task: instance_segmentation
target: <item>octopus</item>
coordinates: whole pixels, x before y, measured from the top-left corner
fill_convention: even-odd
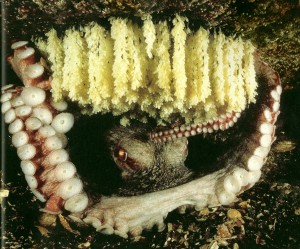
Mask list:
[[[168,128],[164,127],[150,128],[144,125],[112,128],[107,135],[107,144],[112,159],[119,169],[125,184],[112,195],[94,194],[80,176],[68,152],[68,139],[66,133],[72,129],[75,119],[67,101],[54,101],[51,95],[51,72],[44,59],[25,41],[17,41],[10,46],[13,52],[8,58],[9,63],[22,82],[24,86],[6,85],[1,88],[1,110],[11,135],[12,145],[16,148],[22,170],[31,192],[45,205],[40,211],[52,214],[67,213],[70,218],[79,223],[90,224],[98,231],[104,234],[114,234],[125,238],[139,235],[145,230],[156,226],[159,232],[165,228],[164,220],[168,213],[178,208],[193,207],[198,211],[208,206],[228,205],[234,202],[238,195],[252,187],[260,178],[262,168],[266,161],[272,144],[275,140],[276,121],[280,111],[280,97],[282,90],[279,74],[260,59],[258,51],[254,53],[256,75],[259,83],[259,95],[252,111],[253,118],[249,126],[250,131],[245,138],[241,139],[234,150],[227,153],[216,160],[217,170],[204,175],[195,172],[185,165],[188,154],[188,137],[208,134],[229,129],[243,116],[243,112],[228,112],[202,123],[174,125]]]

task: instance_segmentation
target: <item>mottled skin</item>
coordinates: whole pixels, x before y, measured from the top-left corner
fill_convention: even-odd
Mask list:
[[[176,139],[176,140],[163,143],[156,143],[150,140],[146,129],[142,128],[129,129],[124,127],[117,127],[110,131],[107,138],[111,155],[117,166],[120,168],[122,177],[125,183],[119,191],[121,195],[136,195],[161,190],[179,185],[187,182],[192,179],[192,173],[184,164],[188,153],[187,146],[188,142],[187,138]]]

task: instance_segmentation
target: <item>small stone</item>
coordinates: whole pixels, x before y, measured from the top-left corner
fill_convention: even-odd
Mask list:
[[[201,215],[208,215],[210,213],[208,208],[206,208],[202,209],[199,213]]]
[[[264,216],[263,213],[259,213],[256,217],[256,218],[260,218]]]
[[[287,190],[285,190],[284,193],[285,194],[287,195],[291,193],[293,191],[289,189]]]
[[[231,234],[227,226],[223,224],[219,225],[218,224],[217,230],[218,237],[219,236],[222,238],[230,238],[231,236]]]
[[[195,223],[191,223],[188,227],[188,231],[195,232],[197,232],[197,227]]]
[[[280,141],[274,145],[274,149],[276,152],[280,152],[283,153],[291,151],[296,147],[296,143],[292,141],[286,140],[282,141]]]
[[[216,241],[212,243],[210,247],[210,249],[218,249],[219,247],[217,242]]]
[[[38,229],[42,236],[49,238],[50,237],[49,234],[50,233],[49,230],[44,227],[40,226],[36,226],[37,230]]]
[[[244,201],[240,203],[239,202],[239,206],[244,209],[248,208],[250,205],[249,206],[250,200],[246,200],[248,201]]]
[[[242,217],[241,213],[237,210],[235,209],[229,209],[227,213],[227,217],[230,219],[233,219],[234,220]]]
[[[300,208],[299,208],[295,210],[295,214],[298,215],[300,215]]]
[[[2,198],[5,198],[9,196],[9,190],[4,189],[0,189],[0,205],[2,202]]]
[[[78,248],[82,249],[86,248],[90,248],[91,244],[89,241],[88,242],[82,243],[78,245]]]
[[[51,226],[55,226],[56,222],[57,216],[52,214],[46,213],[42,213],[42,214],[39,219],[39,223],[43,226],[47,226],[45,227]]]
[[[234,249],[239,249],[239,245],[236,243],[234,243],[233,248]]]
[[[213,241],[209,244],[207,244],[200,246],[200,248],[198,249],[218,249],[219,247],[217,241]]]
[[[59,214],[58,217],[61,225],[67,230],[72,233],[76,235],[80,235],[80,232],[76,230],[73,230],[66,219],[63,215]]]
[[[172,223],[169,223],[167,224],[168,232],[171,232],[173,229],[173,227]]]

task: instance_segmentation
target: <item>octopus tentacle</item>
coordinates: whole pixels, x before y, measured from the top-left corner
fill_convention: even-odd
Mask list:
[[[34,48],[27,46],[29,42],[25,41],[19,41],[12,44],[11,47],[14,51],[13,55],[8,57],[7,59],[16,73],[22,81],[25,86],[37,86],[43,89],[49,90],[51,88],[51,84],[49,78],[49,73],[44,65],[43,59],[39,58]]]
[[[94,226],[99,231],[103,233],[116,234],[125,238],[130,234],[135,236],[140,234],[145,229],[155,226],[159,228],[163,228],[163,221],[169,212],[181,206],[192,205],[198,210],[207,206],[227,205],[235,201],[237,195],[252,187],[259,179],[261,175],[261,169],[267,158],[271,145],[275,140],[275,123],[279,114],[280,96],[282,91],[281,84],[278,74],[265,63],[257,59],[257,71],[267,79],[268,94],[262,105],[257,118],[256,128],[253,134],[244,142],[239,147],[238,156],[225,162],[225,168],[177,187],[139,196],[129,197],[119,197],[103,198],[97,203],[89,208],[85,215],[84,221]]]
[[[21,161],[21,167],[28,185],[35,196],[41,201],[46,203],[45,207],[42,211],[56,214],[61,212],[65,209],[71,212],[77,211],[81,211],[87,207],[88,203],[88,198],[83,188],[83,184],[76,172],[76,167],[70,162],[68,153],[66,149],[68,140],[65,134],[71,129],[74,123],[74,119],[73,114],[66,112],[67,102],[54,103],[51,99],[50,93],[43,90],[49,88],[50,81],[44,74],[44,70],[37,69],[40,75],[36,77],[36,72],[32,73],[30,69],[37,70],[31,66],[36,65],[43,66],[37,62],[37,57],[32,49],[26,46],[26,41],[13,43],[14,55],[7,60],[12,64],[13,68],[23,81],[25,87],[15,87],[12,85],[1,87],[2,94],[1,98],[2,106],[1,111],[4,115],[4,121],[9,125],[8,129],[12,137],[12,144],[17,150],[17,154]]]
[[[77,174],[75,165],[70,161],[69,155],[66,149],[67,141],[65,134],[72,128],[74,121],[73,114],[65,112],[68,103],[53,103],[48,90],[51,86],[45,69],[32,68],[40,72],[34,75],[28,68],[33,64],[43,65],[39,61],[35,53],[28,49],[26,42],[18,42],[12,45],[14,56],[7,58],[26,87],[15,87],[11,85],[3,87],[1,99],[2,105],[1,110],[4,115],[5,122],[9,124],[8,130],[12,135],[13,143],[21,160],[21,167],[29,187],[39,200],[47,203],[42,211],[58,214],[64,209],[70,212],[70,217],[76,221],[90,224],[103,234],[114,234],[127,238],[129,234],[136,236],[141,234],[143,230],[157,226],[158,230],[164,229],[164,220],[168,213],[181,206],[192,205],[198,210],[207,206],[226,205],[235,201],[237,195],[253,186],[259,179],[261,175],[261,169],[267,158],[271,145],[275,140],[275,124],[279,114],[280,97],[282,90],[278,73],[256,57],[256,72],[267,80],[268,96],[262,101],[254,131],[247,140],[242,142],[238,149],[235,157],[225,160],[225,165],[222,169],[179,186],[164,190],[132,197],[107,197],[103,196],[95,201],[85,192],[84,185]],[[235,113],[222,118],[214,120],[201,126],[203,132],[203,127],[212,129],[217,123],[221,129],[220,123],[225,122],[225,126],[240,116]],[[184,127],[176,133],[176,138],[185,135],[193,135],[201,125]],[[152,139],[158,141],[168,139],[173,130],[165,134],[151,135]]]
[[[219,130],[223,131],[229,128],[234,126],[234,125],[238,120],[242,114],[239,112],[228,112],[225,114],[223,114],[218,117],[214,118],[203,123],[187,125],[176,126],[172,129],[161,131],[157,131],[159,132],[154,131],[149,134],[149,138],[154,142],[170,141],[170,140],[183,137],[187,137],[194,136],[200,134],[212,133]]]
[[[12,144],[17,150],[17,154],[21,161],[21,168],[25,176],[25,178],[31,190],[39,200],[43,202],[47,201],[45,207],[42,211],[53,213],[58,213],[62,212],[63,207],[68,210],[78,210],[78,205],[87,206],[87,197],[84,193],[83,188],[83,184],[76,173],[76,168],[69,160],[69,155],[66,150],[67,142],[67,138],[65,135],[72,127],[74,123],[74,118],[71,113],[63,112],[59,112],[50,104],[50,100],[45,91],[37,87],[30,86],[22,88],[19,87],[17,92],[12,94],[10,98],[1,98],[2,106],[9,106],[9,108],[1,108],[4,115],[5,122],[9,124],[9,132],[12,136]],[[15,106],[13,103],[17,101],[21,105]],[[75,201],[76,205],[69,205]],[[7,91],[2,89],[5,95]]]

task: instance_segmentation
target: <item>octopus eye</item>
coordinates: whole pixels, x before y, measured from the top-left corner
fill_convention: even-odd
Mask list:
[[[120,160],[125,162],[127,160],[128,156],[128,154],[126,150],[122,148],[118,147],[115,151],[115,157],[116,157]]]

